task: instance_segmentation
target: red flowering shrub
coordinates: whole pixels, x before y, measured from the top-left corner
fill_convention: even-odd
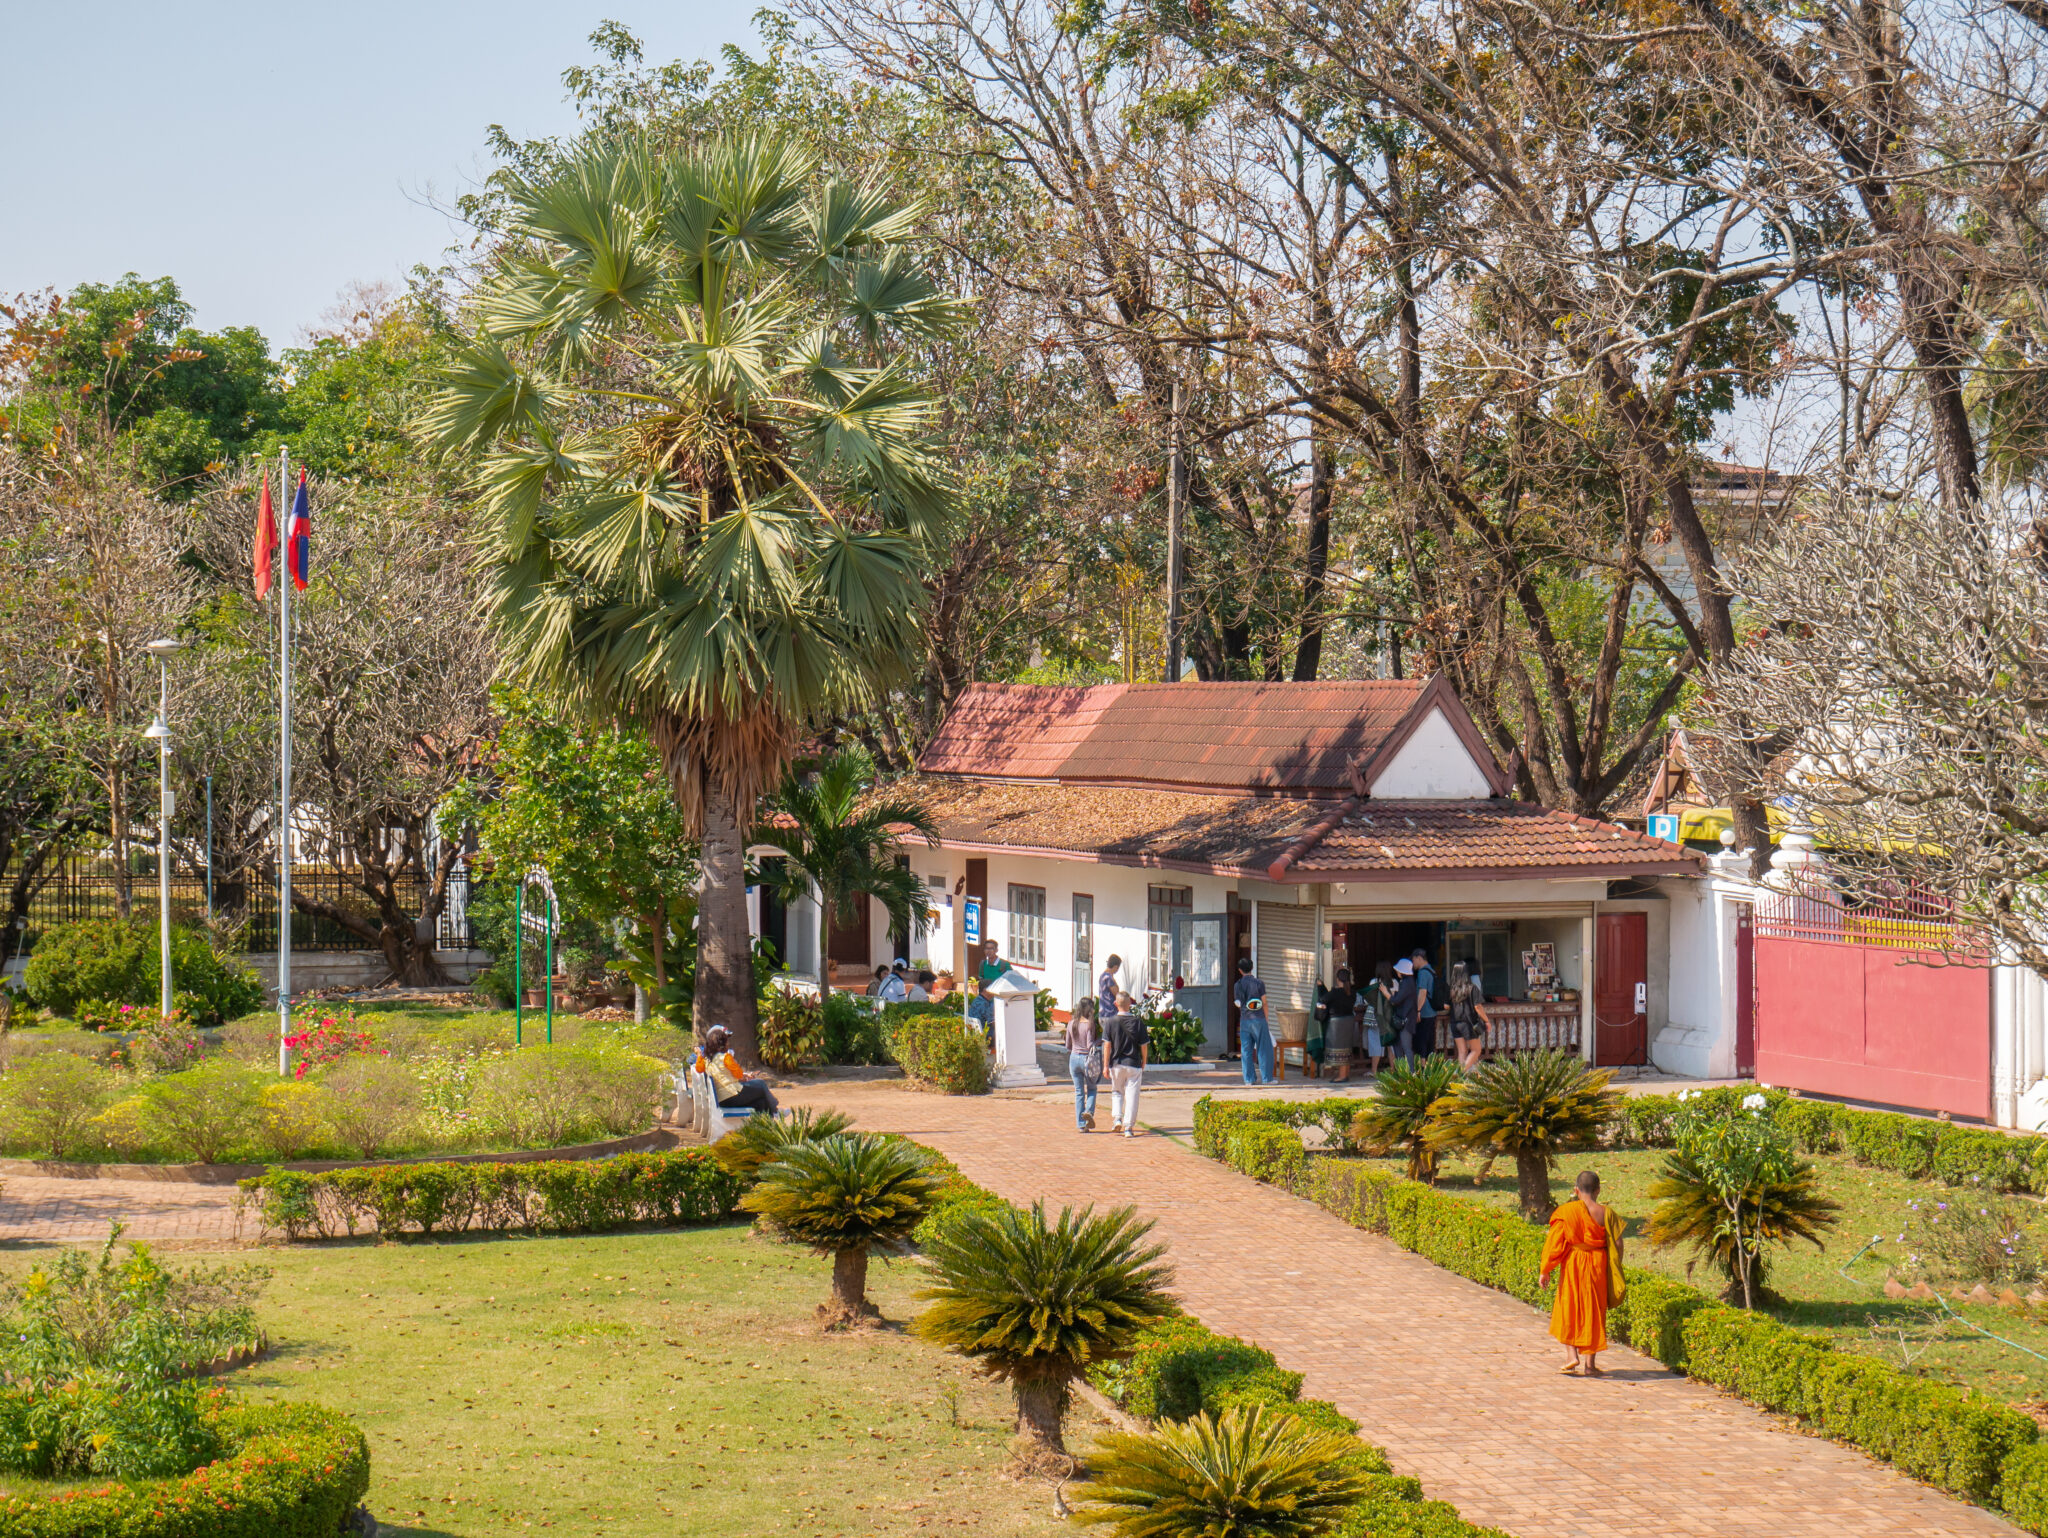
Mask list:
[[[349,1056],[388,1056],[388,1050],[376,1046],[372,1032],[357,1027],[353,1012],[349,1011],[342,1020],[323,1016],[316,1021],[310,1016],[301,1019],[297,1033],[286,1037],[285,1043],[295,1056],[294,1077],[304,1079],[310,1070],[329,1066]]]

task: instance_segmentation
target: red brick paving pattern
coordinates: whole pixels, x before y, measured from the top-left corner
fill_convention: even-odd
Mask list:
[[[1542,1318],[1517,1300],[1452,1275],[1309,1204],[1257,1184],[1161,1135],[1132,1140],[1074,1134],[1067,1096],[964,1100],[851,1083],[804,1089],[791,1098],[842,1107],[865,1129],[904,1132],[944,1151],[971,1178],[1014,1200],[1130,1201],[1154,1218],[1171,1247],[1183,1300],[1210,1327],[1256,1340],[1307,1377],[1304,1393],[1336,1402],[1434,1497],[1455,1503],[1466,1518],[1527,1538],[1607,1538],[1611,1535],[1772,1535],[1776,1538],[1863,1538],[1867,1535],[2015,1535],[2000,1517],[1932,1491],[1847,1447],[1785,1429],[1762,1413],[1621,1348],[1604,1357],[1608,1381],[1564,1379]],[[1159,1120],[1185,1119],[1186,1096],[1161,1101]]]
[[[1845,1447],[1785,1429],[1764,1414],[1618,1348],[1604,1359],[1615,1375],[1603,1383],[1562,1378],[1541,1318],[1516,1300],[1451,1275],[1306,1203],[1262,1187],[1158,1134],[1132,1141],[1074,1134],[1064,1092],[1029,1098],[954,1099],[868,1083],[806,1086],[788,1098],[847,1109],[866,1129],[905,1132],[946,1152],[969,1176],[1015,1200],[1130,1201],[1155,1218],[1178,1266],[1180,1295],[1212,1327],[1256,1340],[1307,1377],[1305,1393],[1335,1401],[1435,1497],[1455,1503],[1469,1520],[1501,1526],[1519,1538],[1606,1538],[1610,1535],[1780,1535],[1785,1538],[2016,1535],[1999,1517],[1931,1491]],[[91,1242],[104,1237],[110,1217],[128,1222],[130,1237],[206,1244],[234,1239],[230,1188],[9,1176],[0,1192],[0,1242]],[[1190,1095],[1147,1093],[1147,1122],[1184,1125]]]

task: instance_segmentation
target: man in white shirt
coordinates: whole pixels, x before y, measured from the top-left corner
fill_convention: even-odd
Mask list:
[[[888,967],[877,967],[876,972],[876,982],[874,995],[884,1003],[905,1002],[908,995],[906,985],[902,976]]]

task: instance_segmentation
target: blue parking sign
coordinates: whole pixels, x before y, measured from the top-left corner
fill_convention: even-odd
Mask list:
[[[1647,819],[1649,835],[1654,838],[1675,843],[1680,841],[1680,816],[1673,814],[1655,814]]]
[[[964,900],[963,911],[963,933],[966,944],[970,947],[978,946],[982,939],[983,900],[975,897],[969,897]]]

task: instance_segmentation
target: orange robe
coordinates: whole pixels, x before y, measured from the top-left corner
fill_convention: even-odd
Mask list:
[[[1596,1222],[1583,1203],[1573,1198],[1553,1212],[1541,1260],[1540,1279],[1547,1284],[1551,1271],[1558,1271],[1558,1289],[1549,1332],[1561,1342],[1584,1352],[1596,1353],[1608,1347],[1605,1320],[1610,1302],[1610,1248],[1619,1260],[1621,1219],[1608,1207],[1606,1225]]]

